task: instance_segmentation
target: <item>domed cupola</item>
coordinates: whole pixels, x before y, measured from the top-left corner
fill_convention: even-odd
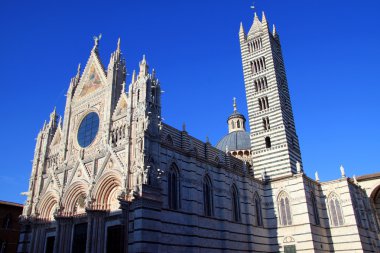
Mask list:
[[[233,102],[233,106],[234,110],[232,114],[229,116],[227,121],[229,133],[225,136],[216,144],[216,148],[232,155],[242,160],[249,161],[251,157],[251,149],[250,134],[246,131],[245,124],[246,120],[243,114],[242,114],[237,111],[236,100],[234,97]]]
[[[245,126],[246,119],[245,119],[244,115],[243,115],[237,111],[236,98],[233,98],[233,106],[234,110],[232,114],[228,117],[227,124],[228,122],[229,133],[236,131],[246,131]]]

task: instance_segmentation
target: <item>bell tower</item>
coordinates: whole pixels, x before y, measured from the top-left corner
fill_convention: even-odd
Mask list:
[[[264,176],[272,178],[297,173],[297,163],[302,164],[299,144],[296,132],[284,64],[279,36],[274,25],[272,32],[269,29],[267,21],[263,11],[261,22],[255,12],[253,24],[247,34],[245,32],[242,23],[240,26],[239,36],[246,93],[250,127],[251,133],[251,145],[254,175],[257,178]],[[298,171],[301,169],[298,164]]]

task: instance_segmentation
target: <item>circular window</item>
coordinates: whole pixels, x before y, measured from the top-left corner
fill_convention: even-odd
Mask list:
[[[92,112],[87,115],[84,118],[81,123],[79,127],[77,139],[80,146],[84,148],[88,146],[92,143],[96,136],[99,128],[99,117],[97,113],[93,112]]]

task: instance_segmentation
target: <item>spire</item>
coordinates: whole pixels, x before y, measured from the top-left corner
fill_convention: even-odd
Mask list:
[[[81,67],[81,63],[79,63],[78,66],[77,71],[76,78],[78,81],[80,77]]]
[[[246,36],[245,33],[244,28],[242,22],[240,22],[239,37],[240,42],[243,43],[241,42],[245,41]]]
[[[50,115],[49,127],[55,127],[56,125],[56,121],[58,116],[56,111],[56,107],[54,107],[54,109],[52,113]]]
[[[236,112],[237,111],[236,98],[237,97],[233,97],[233,104],[234,112]]]
[[[132,78],[131,82],[134,83],[136,80],[136,71],[134,70],[133,69]]]
[[[122,51],[120,49],[120,45],[121,41],[119,36],[117,44],[117,52],[118,52]]]
[[[156,72],[154,68],[152,70],[152,79],[155,79],[156,77]]]
[[[149,67],[146,61],[145,55],[144,53],[142,61],[140,63],[140,69],[139,76],[144,76],[148,74],[148,69]]]
[[[254,23],[257,22],[261,23],[256,12],[254,12]]]
[[[267,24],[267,20],[265,14],[264,10],[263,12],[262,10],[262,22],[263,24]]]
[[[240,25],[239,34],[244,34],[245,32],[244,33],[244,28],[242,22],[240,22]]]
[[[54,107],[53,111],[50,115],[50,119],[52,119],[56,117],[57,116],[56,113],[56,107]]]
[[[248,37],[256,36],[254,35],[262,30],[262,24],[259,19],[256,12],[254,14],[254,20],[252,25],[248,33]]]

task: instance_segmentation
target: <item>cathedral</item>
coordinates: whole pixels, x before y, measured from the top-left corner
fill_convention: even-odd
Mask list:
[[[104,66],[99,56],[99,38],[95,38],[95,42],[84,70],[79,67],[68,88],[63,118],[54,110],[37,135],[27,199],[20,220],[22,226],[17,252],[51,253],[152,252],[287,252],[380,252],[379,228],[380,208],[380,173],[349,178],[341,167],[341,178],[321,183],[317,174],[311,179],[303,170],[299,141],[297,136],[279,35],[274,25],[271,29],[263,12],[260,19],[256,13],[252,23],[246,30],[241,23],[238,35],[240,46],[248,112],[247,118],[239,112],[234,99],[231,115],[227,118],[226,135],[214,146],[209,142],[196,139],[185,128],[177,129],[163,122],[161,115],[161,86],[154,69],[150,69],[145,55],[140,62],[138,72],[133,71],[130,83],[126,83],[127,67],[121,52],[119,40],[107,66]]]

